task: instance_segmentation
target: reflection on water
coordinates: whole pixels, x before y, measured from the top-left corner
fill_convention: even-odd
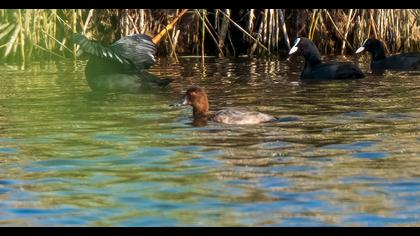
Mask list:
[[[420,225],[420,122],[419,102],[420,74],[410,73],[386,74],[382,76],[368,75],[364,80],[326,81],[315,83],[302,83],[299,79],[302,61],[286,62],[282,59],[243,59],[233,60],[207,59],[205,66],[197,59],[184,59],[178,64],[162,60],[151,71],[156,74],[177,79],[169,88],[156,91],[145,91],[140,94],[96,94],[91,92],[84,79],[83,62],[75,68],[72,64],[60,63],[32,66],[23,71],[13,66],[3,66],[0,91],[0,226],[78,226],[248,226],[257,225],[280,226],[315,226],[344,225],[353,226]],[[192,84],[203,86],[209,95],[210,109],[238,106],[243,106],[283,118],[281,122],[245,126],[210,123],[205,126],[197,127],[192,124],[191,108],[174,108],[169,106]],[[361,64],[363,70],[368,71],[367,65]]]

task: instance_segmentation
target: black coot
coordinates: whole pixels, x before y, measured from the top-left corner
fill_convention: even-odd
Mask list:
[[[319,51],[312,41],[304,37],[300,37],[295,40],[294,45],[289,52],[289,56],[297,52],[297,53],[305,58],[305,64],[303,72],[301,74],[301,79],[351,79],[362,78],[365,76],[360,69],[354,64],[346,62],[330,63],[322,63],[321,58]]]
[[[95,42],[88,39],[79,33],[75,33],[73,38],[74,42],[79,45],[82,51],[88,53],[90,57],[85,69],[85,73],[87,81],[92,90],[119,90],[136,91],[137,89],[155,87],[164,87],[170,83],[173,79],[161,79],[147,71],[156,61],[155,56],[156,50],[156,46],[152,41],[150,36],[139,34],[127,36],[120,39],[107,48]]]
[[[405,53],[396,55],[388,56],[385,55],[385,51],[383,43],[379,40],[375,39],[367,39],[359,49],[357,49],[356,54],[364,51],[368,51],[371,55],[371,68],[372,72],[377,73],[382,72],[386,70],[403,71],[416,71],[420,70],[420,53]]]

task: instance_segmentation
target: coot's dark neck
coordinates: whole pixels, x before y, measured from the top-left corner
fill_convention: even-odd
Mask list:
[[[303,56],[305,57],[305,67],[313,67],[317,65],[322,63],[319,53],[318,51],[318,53],[314,53],[307,55]]]
[[[310,42],[310,44],[307,49],[304,50],[303,55],[305,59],[305,67],[308,66],[312,67],[322,63],[320,53],[316,46],[312,43],[314,42]]]
[[[372,54],[372,60],[381,60],[386,58],[385,51],[383,47],[378,47],[373,50],[370,50],[371,56]]]

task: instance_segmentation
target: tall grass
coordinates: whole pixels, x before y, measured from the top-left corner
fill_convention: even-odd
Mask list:
[[[159,55],[177,58],[179,54],[191,54],[203,57],[208,54],[221,56],[236,56],[240,53],[251,55],[261,55],[282,53],[290,48],[293,38],[303,36],[312,39],[324,54],[350,54],[367,38],[378,38],[384,42],[389,52],[419,51],[420,47],[420,9],[348,9],[344,10],[302,9],[199,9],[189,11],[173,28],[158,46]],[[77,48],[71,41],[72,32],[81,32],[105,45],[109,44],[126,35],[142,33],[153,36],[162,30],[181,11],[176,9],[67,9],[63,10],[45,9],[2,9],[0,13],[0,61],[17,61],[25,63],[31,60],[43,60],[51,58],[76,59]]]
[[[376,38],[382,40],[390,52],[415,51],[420,49],[420,10],[404,9],[350,9],[348,10],[289,10],[289,14],[301,19],[312,19],[300,21],[292,30],[290,35],[307,35],[310,33],[312,38],[324,53],[344,54],[352,52],[354,48],[359,47],[366,38]],[[313,21],[314,18],[319,20]],[[306,25],[310,25],[309,29]]]
[[[80,29],[80,25],[83,25],[85,13],[83,10],[53,10],[31,9],[25,10],[18,9],[14,10],[0,10],[0,57],[2,61],[16,61],[25,62],[31,59],[42,59],[54,57],[67,58],[71,57],[75,52],[72,45],[69,41],[69,36],[74,31]]]

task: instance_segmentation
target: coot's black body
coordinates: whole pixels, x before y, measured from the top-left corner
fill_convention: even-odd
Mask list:
[[[420,53],[404,53],[396,55],[386,56],[384,47],[383,43],[379,40],[375,39],[367,39],[363,44],[355,53],[359,53],[365,51],[369,52],[371,55],[371,61],[370,65],[372,72],[376,73],[380,73],[386,70],[397,71],[420,71]]]
[[[293,48],[289,51],[289,55],[290,55],[296,52],[305,58],[305,64],[303,72],[301,74],[301,79],[320,80],[343,79],[356,79],[365,77],[360,69],[354,64],[346,62],[324,63],[321,61],[321,57],[319,51],[312,41],[304,37],[296,38]]]
[[[170,83],[173,79],[160,79],[147,71],[155,62],[156,45],[154,44],[149,36],[140,34],[127,36],[120,39],[107,48],[95,42],[89,40],[83,35],[76,33],[74,36],[74,42],[80,46],[82,50],[90,55],[90,57],[85,69],[86,79],[92,90],[121,90],[134,91],[141,88],[158,87],[164,87]]]

